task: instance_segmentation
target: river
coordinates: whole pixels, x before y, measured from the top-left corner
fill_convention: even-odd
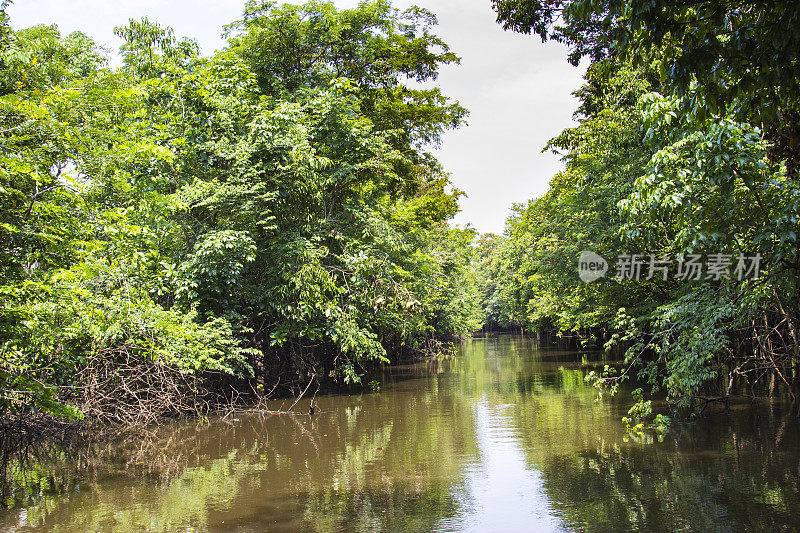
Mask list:
[[[392,531],[447,532],[455,531],[800,531],[800,432],[788,406],[744,399],[733,402],[729,413],[717,410],[676,428],[661,441],[652,437],[629,438],[621,421],[632,401],[624,391],[614,398],[597,399],[596,391],[583,380],[587,372],[601,364],[600,356],[537,348],[527,337],[501,336],[466,340],[454,358],[388,369],[380,393],[316,397],[317,413],[275,416],[250,414],[198,423],[176,422],[162,426],[150,438],[109,445],[49,477],[40,497],[30,505],[0,513],[0,531],[276,531],[345,532]],[[297,413],[308,412],[308,398],[296,405]],[[287,402],[274,402],[269,408],[289,407]]]

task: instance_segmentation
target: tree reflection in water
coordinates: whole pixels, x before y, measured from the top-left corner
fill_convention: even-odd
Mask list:
[[[317,397],[314,417],[245,415],[204,424],[172,423],[158,429],[152,438],[107,445],[53,464],[38,464],[38,479],[51,479],[33,503],[0,513],[0,530],[117,531],[193,529],[211,531],[475,531],[499,524],[543,530],[606,531],[714,531],[719,530],[786,531],[800,528],[800,449],[797,423],[786,405],[752,407],[749,402],[734,404],[730,416],[718,412],[674,431],[662,442],[644,443],[627,440],[620,419],[628,408],[626,394],[596,402],[595,390],[582,380],[590,368],[603,363],[597,356],[535,349],[527,338],[501,337],[467,341],[455,359],[393,369],[386,377],[381,394]],[[295,410],[306,413],[309,405],[301,400]]]

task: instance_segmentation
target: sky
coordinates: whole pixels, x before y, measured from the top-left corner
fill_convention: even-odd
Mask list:
[[[445,134],[435,154],[448,172],[455,187],[466,193],[454,222],[461,225],[470,224],[481,232],[502,233],[506,218],[513,203],[522,203],[546,193],[550,178],[563,167],[558,155],[541,152],[547,141],[574,123],[572,116],[578,103],[571,93],[581,85],[584,68],[568,65],[565,47],[555,43],[542,43],[538,38],[505,31],[496,23],[490,0],[393,0],[398,9],[414,4],[431,9],[439,18],[438,33],[462,59],[461,64],[443,66],[437,84],[444,92],[469,110],[468,125]],[[57,24],[63,34],[80,29],[111,50],[116,50],[121,42],[113,33],[113,27],[125,24],[129,18],[147,17],[175,29],[177,36],[190,36],[199,42],[202,53],[208,54],[224,46],[222,26],[240,18],[244,0],[16,0],[8,9],[13,28],[22,28],[41,23]],[[358,0],[336,0],[337,6],[344,8],[356,6]]]

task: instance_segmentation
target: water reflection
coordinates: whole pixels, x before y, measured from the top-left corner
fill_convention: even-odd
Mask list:
[[[560,531],[559,522],[554,514],[544,490],[541,474],[537,470],[528,468],[520,439],[513,418],[508,412],[512,406],[507,404],[492,406],[484,397],[474,403],[476,422],[476,436],[480,453],[479,459],[465,470],[466,483],[458,497],[461,505],[457,517],[443,519],[436,531]]]
[[[583,379],[591,365],[603,363],[585,355],[535,349],[526,338],[503,337],[468,341],[455,360],[391,369],[381,394],[317,397],[318,414],[310,416],[241,416],[235,421],[217,420],[205,425],[169,424],[148,442],[130,441],[105,448],[83,458],[77,471],[43,471],[61,490],[46,492],[36,503],[0,514],[0,531],[32,530],[71,531],[487,531],[491,530],[576,531],[740,531],[788,531],[800,528],[800,451],[797,423],[781,405],[752,409],[749,404],[735,404],[730,418],[720,412],[670,435],[663,443],[645,444],[626,441],[619,419],[628,407],[625,395],[600,402]],[[296,410],[306,412],[309,404],[301,401]],[[59,476],[73,480],[59,484]]]

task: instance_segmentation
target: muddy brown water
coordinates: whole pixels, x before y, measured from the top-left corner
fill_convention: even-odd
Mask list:
[[[316,397],[317,413],[288,416],[238,415],[233,419],[163,425],[151,439],[119,443],[93,459],[81,460],[50,475],[33,504],[0,512],[0,531],[153,531],[320,532],[417,531],[421,532],[616,531],[800,531],[800,431],[788,405],[737,401],[728,414],[718,411],[676,429],[663,440],[628,437],[620,420],[631,404],[627,393],[597,401],[596,391],[583,380],[587,372],[599,363],[596,356],[536,348],[528,338],[501,336],[466,341],[453,359],[391,369],[385,376],[381,393]],[[307,398],[294,407],[299,414],[309,411]],[[276,402],[271,408],[287,407],[288,403]]]

